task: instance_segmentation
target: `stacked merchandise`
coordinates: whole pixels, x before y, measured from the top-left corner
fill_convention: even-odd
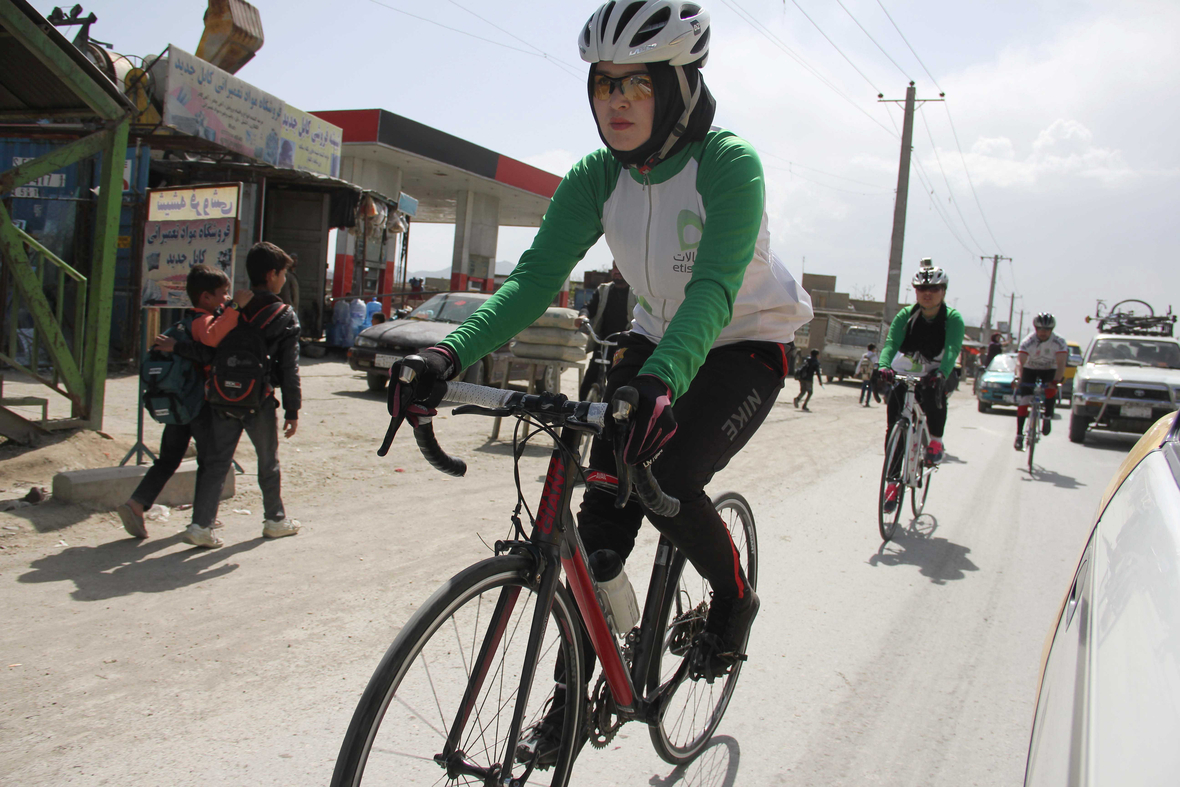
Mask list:
[[[522,359],[577,363],[584,360],[586,338],[576,327],[578,312],[572,309],[557,307],[551,307],[528,328],[521,332],[516,338],[511,348],[514,355]]]

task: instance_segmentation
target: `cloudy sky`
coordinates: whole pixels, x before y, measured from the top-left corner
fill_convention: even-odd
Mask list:
[[[914,0],[709,0],[714,32],[705,78],[718,102],[716,123],[752,140],[763,157],[773,247],[793,271],[835,274],[841,290],[884,297],[900,145],[901,109],[876,98],[901,99],[913,79],[919,99],[947,98],[922,105],[915,119],[903,276],[907,283],[920,258],[928,255],[950,272],[949,299],[973,325],[982,321],[994,254],[1012,258],[998,265],[995,320],[1005,320],[1013,293],[1016,312],[1054,311],[1064,336],[1084,342],[1094,332],[1082,322],[1098,301],[1143,298],[1158,309],[1180,305],[1177,223],[1180,152],[1174,137],[1180,91],[1180,5],[1173,0],[992,0],[967,4]],[[558,174],[599,144],[588,106],[575,38],[596,4],[572,0],[332,0],[259,0],[266,45],[238,76],[305,110],[381,107]],[[123,53],[154,54],[171,42],[192,52],[199,40],[205,3],[197,0],[157,2],[150,13],[132,0],[95,0],[84,7],[100,17],[92,34]],[[417,225],[411,246],[412,269],[437,269],[449,265],[453,228]],[[502,228],[497,257],[516,260],[535,230]],[[600,243],[579,268],[605,268],[610,252]]]

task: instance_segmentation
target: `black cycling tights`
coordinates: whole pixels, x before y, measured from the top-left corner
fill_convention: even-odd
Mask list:
[[[746,582],[726,526],[704,491],[706,485],[750,439],[769,412],[783,384],[786,357],[782,345],[765,342],[743,342],[713,349],[709,354],[687,390],[672,406],[678,429],[653,465],[653,473],[665,492],[681,500],[681,510],[674,519],[648,515],[653,524],[679,548],[720,597],[734,598],[746,593]],[[626,560],[633,548],[644,512],[634,496],[623,510],[614,509],[614,493],[592,487],[585,492],[578,517],[580,535],[589,554],[598,549],[612,549]],[[604,401],[608,401],[615,391],[632,380],[655,349],[653,342],[635,333],[622,334],[614,365],[609,369]],[[616,471],[611,444],[596,439],[591,451],[590,467],[613,476]]]

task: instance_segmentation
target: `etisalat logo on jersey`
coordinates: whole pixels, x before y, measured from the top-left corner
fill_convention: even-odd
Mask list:
[[[680,248],[680,252],[673,255],[672,271],[679,273],[692,273],[696,254],[703,232],[703,223],[699,215],[689,210],[681,210],[677,218],[677,236]]]

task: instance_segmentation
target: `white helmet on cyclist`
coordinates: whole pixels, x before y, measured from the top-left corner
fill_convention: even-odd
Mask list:
[[[1056,322],[1055,317],[1050,313],[1040,313],[1034,317],[1033,322],[1034,329],[1047,329],[1051,330],[1055,328]]]
[[[675,0],[611,0],[599,8],[588,20],[579,39],[579,48],[582,59],[590,63],[608,61],[620,64],[665,62],[672,66],[703,65],[708,53],[710,15],[698,3]]]
[[[633,150],[623,151],[611,147],[599,129],[603,142],[617,160],[625,166],[649,169],[690,142],[703,139],[710,129],[715,112],[715,103],[700,74],[709,52],[710,16],[698,3],[681,0],[611,0],[602,5],[590,18],[582,30],[578,41],[581,58],[591,64],[587,90],[593,111],[596,63],[645,64],[654,86],[655,111],[651,138]]]
[[[920,263],[920,268],[915,274],[912,280],[912,286],[939,286],[946,288],[949,282],[949,278],[943,269],[932,264],[931,258],[923,258]]]

